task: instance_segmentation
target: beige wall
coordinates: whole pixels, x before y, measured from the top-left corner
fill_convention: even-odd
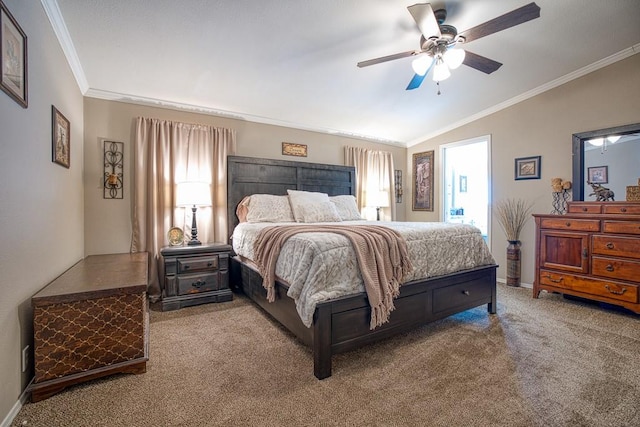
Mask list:
[[[406,148],[366,142],[361,140],[232,119],[161,108],[89,98],[85,98],[84,114],[85,118],[84,140],[85,144],[85,228],[84,234],[86,255],[129,251],[131,232],[131,171],[132,146],[135,118],[139,116],[232,128],[237,131],[237,155],[277,159],[306,161],[316,163],[343,164],[343,147],[348,145],[392,152],[395,166],[406,174]],[[124,199],[115,199],[103,199],[102,186],[102,142],[106,140],[124,142],[125,150]],[[281,155],[281,142],[306,144],[308,148],[308,158],[301,158]],[[399,220],[404,220],[404,203],[398,205]]]
[[[32,314],[29,299],[44,286],[83,257],[83,148],[82,139],[83,117],[83,99],[41,4],[37,1],[2,0],[28,37],[28,78],[29,106],[25,110],[4,93],[0,92],[0,199],[0,233],[4,242],[0,247],[0,387],[0,424],[10,412],[33,374],[32,368],[25,374],[21,373],[21,349],[32,341]],[[53,103],[71,123],[71,167],[67,169],[51,162],[51,107]]]
[[[551,178],[556,177],[572,180],[572,134],[609,127],[640,122],[640,55],[636,55],[534,97],[530,99],[410,148],[407,154],[407,167],[411,174],[411,161],[413,153],[435,149],[435,189],[440,187],[440,145],[491,134],[491,189],[493,202],[508,198],[524,198],[533,201],[535,213],[550,213],[552,208]],[[527,224],[522,235],[522,282],[530,284],[534,281],[535,226],[531,219]],[[541,155],[541,180],[514,180],[514,158]],[[506,237],[493,215],[491,225],[492,252],[500,266],[498,277],[505,278],[506,252]],[[440,201],[436,190],[434,212],[411,212],[411,200],[407,197],[406,218],[410,221],[434,221],[440,218]],[[408,183],[412,182],[412,176],[407,176]]]

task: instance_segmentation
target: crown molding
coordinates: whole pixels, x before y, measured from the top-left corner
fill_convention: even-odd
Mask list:
[[[595,62],[582,68],[536,88],[468,117],[462,120],[453,123],[436,131],[417,139],[407,142],[406,147],[408,148],[460,127],[514,105],[545,92],[600,69],[619,61],[634,55],[640,52],[640,43],[639,43],[603,59]]]
[[[222,110],[206,107],[199,105],[190,104],[132,95],[90,88],[84,94],[84,96],[93,98],[155,107],[196,113],[215,116],[232,119],[295,129],[338,136],[405,148],[407,147],[403,142],[378,138],[327,128],[317,127],[249,114]]]
[[[41,0],[41,3],[49,20],[66,57],[80,90],[82,94],[85,94],[89,88],[88,83],[79,59],[56,0]]]

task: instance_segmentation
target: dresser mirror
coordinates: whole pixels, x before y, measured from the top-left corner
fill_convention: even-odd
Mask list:
[[[624,201],[626,197],[626,186],[637,185],[640,177],[640,168],[637,163],[640,158],[640,123],[574,134],[572,146],[573,162],[573,171],[572,175],[573,187],[572,197],[574,201],[595,200],[595,196],[588,196],[593,192],[591,187],[588,183],[590,177],[595,179],[601,185],[612,190],[616,201]]]

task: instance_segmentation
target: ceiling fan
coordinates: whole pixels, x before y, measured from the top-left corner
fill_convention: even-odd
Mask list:
[[[503,64],[498,62],[462,49],[457,46],[512,27],[534,19],[540,17],[540,6],[533,2],[462,32],[458,33],[457,29],[453,26],[444,24],[447,14],[446,9],[438,9],[434,11],[430,3],[412,5],[407,8],[412,16],[421,32],[420,49],[403,52],[360,62],[356,65],[360,68],[406,57],[416,57],[412,63],[412,67],[415,73],[406,90],[418,89],[428,72],[433,68],[433,80],[438,83],[450,77],[450,69],[454,69],[463,64],[488,74],[497,70]]]

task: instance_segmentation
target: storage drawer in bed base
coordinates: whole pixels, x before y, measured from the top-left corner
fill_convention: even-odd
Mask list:
[[[287,286],[276,282],[276,300],[272,303],[266,302],[266,292],[262,286],[262,279],[256,270],[234,258],[231,263],[232,282],[257,304],[306,344],[312,346],[314,357],[314,375],[321,380],[331,375],[331,354],[349,351],[465,310],[486,304],[489,313],[496,313],[496,265],[490,265],[467,271],[403,284],[399,298],[395,300],[396,309],[391,313],[390,321],[380,327],[370,330],[370,308],[365,293],[318,303],[314,316],[314,323],[311,328],[305,327],[297,313],[294,301],[286,295]],[[464,290],[469,290],[470,295],[465,295]]]

